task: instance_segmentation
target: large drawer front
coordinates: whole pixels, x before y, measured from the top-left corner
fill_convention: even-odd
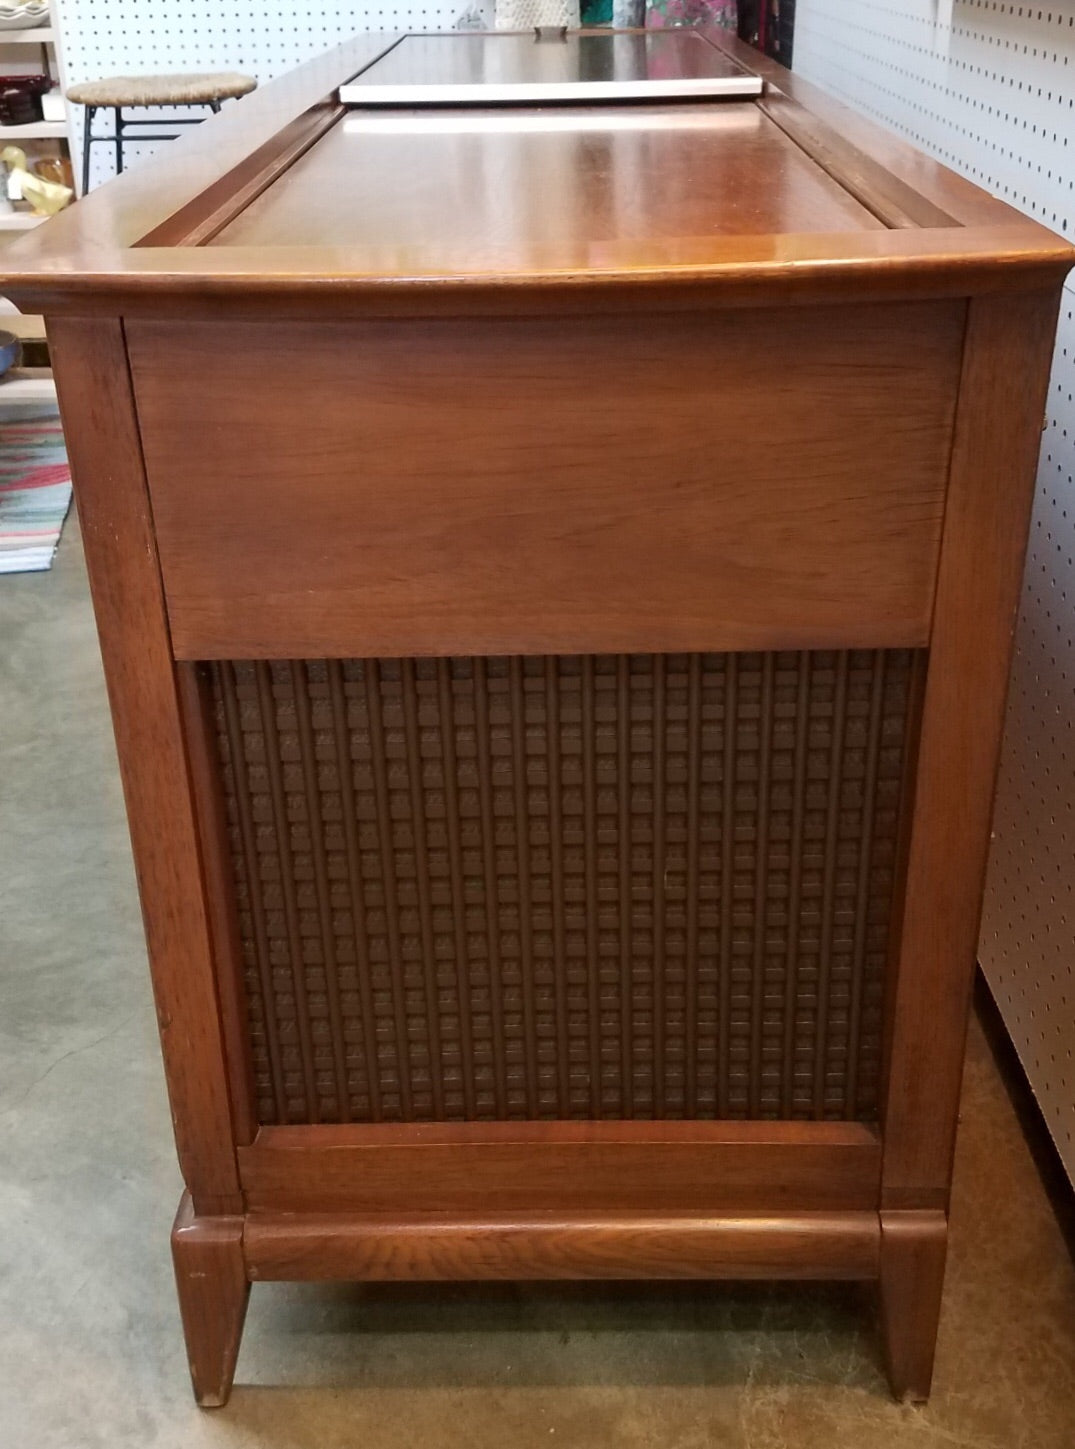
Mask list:
[[[923,645],[928,637],[962,343],[964,304],[944,303],[661,316],[320,324],[130,322],[129,348],[174,648],[181,659]]]

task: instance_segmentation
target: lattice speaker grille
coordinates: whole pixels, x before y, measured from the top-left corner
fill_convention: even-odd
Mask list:
[[[549,1118],[871,1118],[877,1107],[885,981],[899,830],[920,655],[887,652],[232,663],[205,665],[214,709],[235,879],[258,1114],[263,1122]]]

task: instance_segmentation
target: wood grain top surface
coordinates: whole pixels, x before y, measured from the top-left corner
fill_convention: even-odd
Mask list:
[[[401,274],[575,268],[632,257],[645,266],[659,247],[671,252],[715,237],[878,230],[883,226],[749,101],[670,107],[645,107],[349,114],[216,237],[215,246],[277,247],[326,245],[352,248],[370,271]]]
[[[283,316],[323,306],[357,315],[464,310],[525,312],[567,308],[632,305],[644,290],[650,307],[736,306],[780,299],[830,301],[851,284],[870,297],[956,295],[1050,284],[1072,264],[1075,251],[1052,233],[844,109],[721,31],[703,38],[737,66],[756,70],[767,86],[761,99],[494,112],[357,113],[338,106],[336,89],[392,51],[398,35],[360,36],[237,101],[139,168],[126,173],[3,250],[0,289],[25,311],[90,313],[249,310],[271,297]]]

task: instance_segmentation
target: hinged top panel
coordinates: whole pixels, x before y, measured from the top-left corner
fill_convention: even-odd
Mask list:
[[[28,312],[151,316],[174,308],[218,318],[233,305],[246,316],[256,296],[277,320],[288,310],[342,316],[458,315],[459,307],[526,315],[635,306],[723,308],[844,298],[850,285],[868,297],[955,297],[1043,287],[1065,275],[1074,253],[1066,242],[818,93],[721,30],[617,33],[361,36],[264,87],[174,144],[159,166],[129,172],[4,249],[2,292]],[[368,104],[378,89],[455,84],[478,84],[481,101],[429,106],[432,90],[396,106]],[[569,103],[494,104],[497,84],[562,83]],[[599,104],[581,88],[636,84],[653,105],[620,93]],[[693,83],[718,91],[702,98]],[[749,92],[728,101],[729,87]]]
[[[339,88],[340,102],[351,106],[494,105],[703,99],[758,96],[765,88],[761,78],[744,70],[693,31],[604,33],[600,34],[538,30],[528,33],[407,35],[385,55]]]

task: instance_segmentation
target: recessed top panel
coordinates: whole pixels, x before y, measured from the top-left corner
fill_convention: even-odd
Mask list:
[[[693,31],[671,30],[646,33],[556,33],[551,39],[535,33],[415,35],[405,37],[387,55],[340,87],[340,102],[354,106],[496,105],[607,101],[611,102],[756,96],[764,87],[760,77],[745,72]]]
[[[781,235],[879,230],[883,226],[751,102],[689,105],[351,111],[212,239],[211,247],[330,247],[347,249],[349,266],[382,276],[503,275],[534,271],[574,272],[706,262],[722,238],[770,236],[774,250]]]

